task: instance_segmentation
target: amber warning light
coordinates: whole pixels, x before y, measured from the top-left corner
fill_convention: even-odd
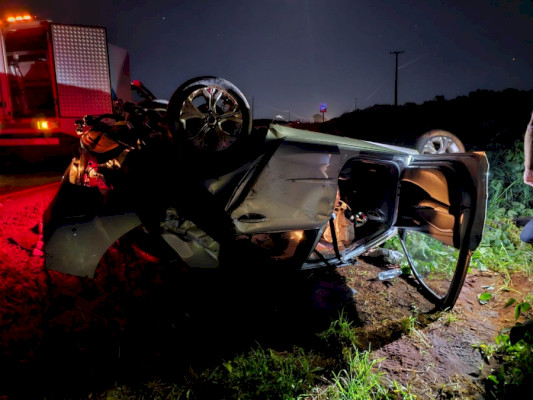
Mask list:
[[[19,15],[12,15],[7,17],[6,20],[8,22],[15,22],[28,21],[33,20],[33,17],[29,14],[23,14]]]
[[[44,120],[36,121],[37,129],[42,130],[49,130],[53,128],[57,128],[57,124],[54,123],[50,121]]]

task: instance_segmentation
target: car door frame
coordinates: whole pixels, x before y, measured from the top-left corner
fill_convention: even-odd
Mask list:
[[[470,259],[473,252],[479,245],[482,238],[486,214],[488,190],[488,162],[484,153],[480,152],[465,153],[422,155],[411,156],[400,177],[400,189],[398,217],[395,225],[398,230],[400,241],[413,274],[422,287],[435,303],[442,308],[453,307],[459,295],[467,274]],[[413,226],[405,226],[404,204],[402,204],[402,184],[404,188],[411,171],[441,171],[447,169],[444,175],[445,181],[437,179],[428,179],[425,184],[432,186],[430,191],[437,192],[436,196],[443,200],[442,193],[446,192],[449,198],[449,208],[454,214],[453,231],[448,244],[459,250],[451,283],[446,295],[440,296],[431,289],[424,281],[416,269],[405,242],[405,237],[408,230],[413,229]],[[431,224],[427,226],[417,226],[416,230],[421,231],[444,243],[444,241],[436,237],[426,230]],[[441,187],[444,183],[448,184],[445,190]],[[426,217],[432,214],[424,213]]]

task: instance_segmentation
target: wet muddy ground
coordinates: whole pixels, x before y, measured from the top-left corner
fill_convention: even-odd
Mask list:
[[[158,378],[172,380],[193,370],[198,371],[248,349],[256,343],[282,350],[297,345],[313,350],[317,337],[341,311],[352,321],[357,333],[359,348],[370,349],[389,379],[408,385],[420,399],[449,398],[482,398],[485,390],[483,380],[491,369],[474,345],[493,342],[498,332],[515,324],[514,307],[504,307],[509,298],[521,299],[533,289],[531,281],[523,275],[502,276],[492,272],[471,271],[455,308],[450,312],[435,311],[410,278],[379,281],[376,274],[383,269],[360,258],[357,264],[334,270],[319,270],[281,276],[228,276],[216,271],[189,271],[178,263],[161,264],[159,259],[150,255],[149,248],[120,243],[107,254],[95,280],[86,280],[44,270],[42,256],[35,248],[38,241],[40,216],[56,189],[52,184],[41,189],[0,197],[0,395],[18,398],[28,394],[62,398],[103,391],[120,382],[128,384]],[[480,304],[477,296],[490,286],[494,288],[492,299],[485,305]]]
[[[411,387],[412,391],[421,398],[482,398],[485,391],[483,378],[490,372],[490,368],[475,345],[493,343],[495,337],[503,330],[515,325],[514,307],[504,307],[510,298],[522,298],[533,289],[531,281],[523,275],[513,275],[509,280],[496,273],[473,270],[468,276],[458,301],[453,310],[448,312],[435,311],[406,280],[398,279],[385,289],[384,283],[370,279],[358,279],[366,271],[371,271],[376,267],[365,264],[363,268],[348,269],[341,272],[359,292],[353,297],[362,323],[363,337],[366,335],[374,357],[382,360],[379,365],[389,378]],[[494,287],[493,297],[487,304],[481,305],[477,296],[486,291],[486,287]]]

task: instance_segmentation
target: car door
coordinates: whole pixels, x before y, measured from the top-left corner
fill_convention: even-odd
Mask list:
[[[259,160],[239,184],[228,204],[227,209],[234,223],[238,241],[251,242],[254,246],[244,246],[241,252],[253,250],[252,256],[256,265],[266,264],[268,268],[299,269],[311,251],[321,230],[331,218],[337,190],[339,151],[337,146],[326,143],[306,143],[284,140],[275,142],[274,149]]]
[[[488,162],[484,153],[462,153],[456,154],[422,155],[412,156],[401,173],[397,219],[395,225],[398,229],[400,241],[412,272],[430,297],[440,306],[450,307],[455,304],[465,279],[471,255],[481,242],[485,218],[487,199]]]
[[[320,228],[330,219],[337,190],[339,155],[338,147],[333,145],[282,141],[263,167],[258,170],[258,175],[248,177],[249,183],[241,183],[244,198],[239,201],[236,199],[241,195],[235,195],[228,208],[238,233],[247,234],[278,232],[286,232],[296,230],[311,230]]]

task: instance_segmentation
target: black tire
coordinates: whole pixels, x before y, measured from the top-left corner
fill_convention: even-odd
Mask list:
[[[192,79],[180,86],[173,94],[169,102],[167,115],[169,128],[175,142],[185,150],[200,154],[208,154],[216,159],[218,153],[232,153],[238,148],[245,137],[250,135],[252,123],[252,118],[249,105],[245,97],[237,87],[227,80],[220,78],[206,76]]]
[[[463,153],[466,151],[463,143],[458,137],[447,131],[441,130],[433,130],[426,133],[417,140],[416,147],[420,154],[432,154],[455,153]]]

